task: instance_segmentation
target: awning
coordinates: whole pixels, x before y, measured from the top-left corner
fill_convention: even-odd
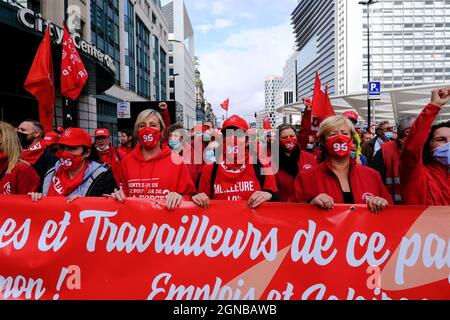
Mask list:
[[[373,121],[381,121],[386,120],[393,123],[404,117],[418,115],[424,107],[430,100],[432,90],[436,88],[450,87],[448,82],[443,84],[435,84],[419,86],[388,89],[382,90],[381,99],[372,101],[372,117]],[[333,106],[337,114],[351,110],[356,111],[365,121],[367,118],[367,91],[361,91],[361,92],[342,95],[338,95],[330,97]],[[299,102],[280,107],[275,111],[288,115],[300,115],[304,108],[303,102]],[[450,107],[446,106],[440,113],[437,120],[439,121],[446,121],[450,119]]]

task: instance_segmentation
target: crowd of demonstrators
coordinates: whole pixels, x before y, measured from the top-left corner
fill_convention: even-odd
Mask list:
[[[91,160],[92,150],[92,144],[90,135],[85,130],[78,128],[68,128],[63,133],[58,141],[59,149],[58,153],[60,161],[56,163],[54,167],[47,172],[43,180],[42,193],[31,192],[30,195],[33,201],[38,201],[44,196],[68,197],[68,201],[72,201],[79,197],[101,197],[105,194],[112,193],[117,186],[111,170],[108,165],[99,163]]]
[[[128,198],[146,199],[164,202],[168,211],[179,207],[182,201],[191,201],[202,208],[209,208],[211,200],[245,201],[252,210],[267,202],[288,202],[309,203],[329,211],[337,204],[367,204],[370,211],[377,213],[392,205],[450,205],[449,171],[450,145],[450,121],[433,125],[442,108],[450,100],[450,89],[433,90],[431,101],[417,117],[402,118],[394,128],[387,120],[361,129],[358,114],[346,111],[342,116],[332,116],[322,121],[317,132],[312,131],[311,106],[305,108],[299,132],[293,125],[282,124],[276,130],[259,132],[263,138],[243,119],[236,115],[229,117],[218,130],[208,121],[189,129],[179,124],[171,125],[167,105],[162,102],[157,110],[150,109],[142,111],[136,119],[134,129],[120,131],[120,145],[114,149],[109,130],[99,127],[93,134],[94,143],[88,132],[80,128],[59,129],[44,134],[42,125],[34,120],[23,121],[17,128],[0,121],[0,194],[30,195],[35,202],[46,196],[66,197],[69,202],[79,197],[110,197],[122,203]]]
[[[349,119],[343,116],[332,116],[321,122],[318,134],[319,140],[322,147],[321,163],[312,169],[299,172],[295,182],[295,194],[297,202],[304,202],[313,204],[327,210],[333,209],[336,203],[357,204],[367,204],[369,209],[373,212],[379,212],[392,203],[389,193],[384,185],[378,172],[370,168],[359,165],[350,156],[354,137],[356,132],[352,123]]]

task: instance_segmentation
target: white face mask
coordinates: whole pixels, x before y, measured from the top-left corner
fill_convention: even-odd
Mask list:
[[[104,152],[108,150],[109,150],[110,146],[108,145],[107,145],[102,149],[98,147],[96,147],[96,150],[100,152]]]

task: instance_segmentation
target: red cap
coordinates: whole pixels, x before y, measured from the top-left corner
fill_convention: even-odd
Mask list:
[[[44,137],[45,144],[49,146],[54,144],[57,143],[58,143],[59,135],[57,133],[53,132],[47,132]]]
[[[359,115],[356,112],[352,111],[347,111],[343,113],[344,116],[351,120],[353,120],[357,122],[358,120]]]
[[[58,127],[56,131],[60,134],[62,134],[64,132],[64,128],[62,127]]]
[[[235,127],[241,129],[246,132],[249,128],[247,121],[236,115],[232,115],[232,116],[225,120],[224,124],[223,122],[222,130],[224,130],[230,127]]]
[[[80,128],[69,128],[64,131],[59,140],[58,143],[59,144],[75,147],[78,146],[84,146],[88,147],[88,148],[92,146],[92,141],[90,135],[84,130]]]
[[[104,128],[99,128],[95,130],[94,136],[95,138],[98,137],[110,137],[110,133],[108,129]]]

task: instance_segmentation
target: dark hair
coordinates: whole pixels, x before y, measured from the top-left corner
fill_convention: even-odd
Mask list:
[[[380,137],[382,134],[382,128],[385,124],[389,124],[391,122],[387,121],[381,121],[377,126],[375,132],[376,136]]]
[[[120,131],[122,135],[122,133],[125,134],[128,138],[133,137],[133,130],[129,129],[123,129],[121,130]]]
[[[291,129],[295,132],[297,131],[295,130],[294,126],[293,126],[289,124],[285,123],[280,125],[279,125],[277,129],[279,133],[280,133],[285,130],[290,129]]]
[[[450,128],[450,120],[445,122],[432,126],[430,133],[426,142],[423,148],[423,162],[424,164],[428,164],[432,162],[433,161],[433,157],[431,147],[430,149],[430,144],[434,136],[435,131],[441,128]]]
[[[44,129],[42,125],[39,121],[32,119],[27,119],[22,122],[29,122],[33,124],[40,133],[39,138],[43,138],[44,134]]]

